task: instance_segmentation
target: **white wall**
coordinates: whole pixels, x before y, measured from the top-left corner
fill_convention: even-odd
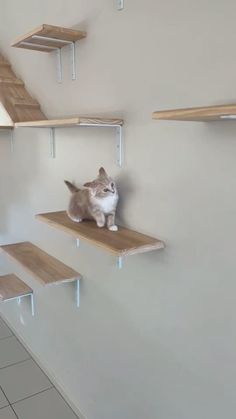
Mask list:
[[[1,255],[1,272],[14,271],[36,290],[37,316],[32,320],[27,303],[20,308],[14,302],[4,305],[2,312],[26,343],[57,380],[73,403],[78,407],[87,419],[210,419],[234,418],[236,406],[234,390],[236,368],[235,355],[236,333],[235,279],[236,145],[236,126],[234,122],[209,123],[153,122],[150,114],[157,109],[236,102],[235,5],[233,0],[178,0],[126,0],[125,11],[117,12],[113,0],[40,0],[0,0],[0,46],[49,117],[79,114],[101,114],[123,116],[125,120],[126,162],[121,171],[114,163],[114,131],[99,129],[63,129],[57,132],[57,159],[53,160],[48,157],[48,131],[17,129],[14,155],[10,153],[8,134],[0,134],[0,189],[1,193],[0,218],[0,238],[2,243],[30,240],[83,274],[80,310],[75,308],[73,287],[68,285],[45,289],[24,271]],[[112,256],[83,242],[78,250],[72,238],[34,220],[34,213],[65,209],[70,195],[63,184],[64,178],[81,182],[94,178],[101,164],[119,181],[121,199],[119,218],[127,226],[166,240],[167,250],[128,258],[122,271],[118,271]],[[86,29],[88,38],[78,44],[79,78],[75,83],[70,80],[68,52],[64,51],[64,83],[58,86],[55,77],[55,58],[51,55],[10,48],[10,42],[42,23]]]

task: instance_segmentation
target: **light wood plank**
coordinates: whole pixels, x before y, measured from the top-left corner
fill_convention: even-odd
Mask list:
[[[208,121],[221,120],[228,119],[233,119],[232,116],[236,116],[236,104],[231,105],[213,106],[202,107],[188,108],[180,109],[176,109],[161,111],[157,111],[153,113],[153,119],[162,120],[190,121]]]
[[[81,278],[80,274],[71,268],[47,253],[42,250],[36,246],[29,242],[23,242],[19,243],[1,246],[1,249],[21,265],[43,284],[48,285],[61,282],[70,282]]]
[[[56,47],[61,48],[69,44],[67,42],[75,42],[84,38],[88,35],[85,31],[76,30],[52,25],[42,24],[42,25],[31,31],[25,35],[18,37],[10,46],[31,49],[38,51],[51,52],[51,50],[46,48],[44,50],[42,46],[51,47]],[[33,37],[38,36],[49,38],[54,38],[55,41],[50,40],[46,39],[39,39]],[[24,42],[29,43],[33,45],[25,45]],[[66,42],[58,42],[55,40],[60,40]],[[37,44],[41,46],[41,48],[37,47]]]
[[[24,108],[34,108],[39,109],[40,107],[39,103],[35,100],[31,98],[24,98],[10,97],[9,100],[13,106]]]
[[[6,301],[15,298],[24,296],[33,293],[33,291],[30,287],[14,274],[7,274],[9,275],[0,276],[0,301]]]
[[[92,244],[105,249],[118,256],[124,256],[147,252],[164,248],[164,243],[161,241],[152,237],[121,227],[120,226],[118,232],[112,232],[105,228],[98,228],[94,221],[84,221],[80,223],[76,223],[70,220],[65,211],[58,212],[55,212],[37,215],[36,218],[71,235],[76,238],[81,238],[86,240]]]
[[[13,85],[24,86],[24,82],[22,80],[15,78],[0,77],[0,84],[5,85]]]
[[[92,125],[96,126],[101,125],[123,125],[124,121],[122,119],[110,118],[88,117],[74,117],[70,118],[46,120],[32,121],[20,122],[15,124],[16,127],[42,128],[71,127],[81,125],[81,126],[86,125]]]

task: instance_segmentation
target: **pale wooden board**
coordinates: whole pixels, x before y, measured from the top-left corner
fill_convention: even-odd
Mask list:
[[[122,227],[121,226],[117,232],[112,232],[105,228],[98,228],[94,221],[84,221],[80,223],[76,223],[70,220],[65,211],[58,212],[55,212],[36,215],[36,218],[50,225],[66,232],[76,238],[82,238],[94,245],[101,247],[118,256],[125,256],[134,254],[147,252],[164,248],[164,243],[157,239],[148,236]]]
[[[44,49],[42,45],[52,47],[61,48],[69,44],[66,42],[61,42],[59,43],[52,40],[34,38],[35,35],[40,36],[51,38],[58,39],[71,42],[75,42],[82,39],[87,35],[85,31],[76,30],[52,25],[42,24],[42,25],[33,30],[25,35],[21,36],[14,41],[10,46],[29,49],[46,52],[51,52],[52,50],[46,48]],[[24,45],[24,42],[30,43],[33,45]],[[37,47],[37,44],[42,46],[41,48]]]
[[[81,275],[68,266],[42,250],[36,246],[29,242],[22,242],[24,243],[19,243],[1,246],[1,249],[20,264],[42,283],[45,285],[48,285],[61,282],[69,282],[81,278]]]
[[[191,108],[177,109],[168,110],[162,111],[157,111],[153,113],[153,119],[161,120],[192,121],[203,121],[225,120],[221,118],[222,116],[235,115],[236,117],[236,104],[231,105],[213,106]]]
[[[16,78],[10,77],[9,78],[5,77],[0,77],[0,86],[1,84],[4,85],[17,85],[24,86],[24,82],[21,80]]]
[[[96,126],[97,125],[123,125],[124,121],[121,119],[110,118],[90,117],[83,117],[77,116],[79,117],[71,117],[58,119],[46,120],[31,121],[21,122],[15,124],[16,127],[49,128],[64,127],[71,127],[81,125],[85,125],[87,124]]]
[[[15,275],[13,274],[7,274],[9,275],[0,276],[0,301],[7,301],[7,300],[23,296],[28,294],[33,293],[33,290],[25,283]]]

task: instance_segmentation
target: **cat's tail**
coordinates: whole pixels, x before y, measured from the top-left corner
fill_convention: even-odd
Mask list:
[[[72,183],[66,180],[64,181],[71,193],[75,193],[79,191],[79,189]]]

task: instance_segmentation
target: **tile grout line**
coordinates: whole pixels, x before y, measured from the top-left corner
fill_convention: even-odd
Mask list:
[[[11,405],[9,400],[6,395],[1,385],[0,384],[0,388],[5,397],[9,404],[8,406],[4,406],[6,407],[10,407],[10,408],[13,412],[15,415],[17,419],[19,419],[19,418],[15,411]]]
[[[13,335],[9,337],[15,337],[15,338],[22,346],[29,356],[29,359],[31,359],[32,359],[39,368],[43,374],[47,377],[52,386],[51,388],[55,388],[55,389],[60,396],[64,402],[76,417],[77,419],[81,419],[80,418],[70,405],[65,398],[57,388],[48,376],[43,370],[36,360],[32,357],[30,353],[25,346],[10,328],[6,322],[2,318],[1,314],[0,312],[0,317],[1,319],[10,330],[12,334]],[[25,361],[28,360],[27,358],[26,360],[18,362],[18,363],[11,365],[16,365]],[[2,368],[7,368],[7,366],[5,367]],[[12,366],[10,365],[9,365],[8,366]],[[1,367],[0,369],[1,371]],[[29,397],[31,397],[30,395]]]
[[[12,364],[10,364],[0,368],[0,371],[9,367],[17,365],[27,361],[33,358],[30,358],[32,357],[28,358],[27,358],[23,360],[16,362]]]
[[[54,386],[51,386],[47,388],[36,393],[32,394],[29,396],[27,396],[22,399],[20,399],[16,401],[11,403],[10,402],[8,403],[12,406],[21,402],[30,398],[37,396],[37,395],[45,392],[49,390],[54,389]]]

